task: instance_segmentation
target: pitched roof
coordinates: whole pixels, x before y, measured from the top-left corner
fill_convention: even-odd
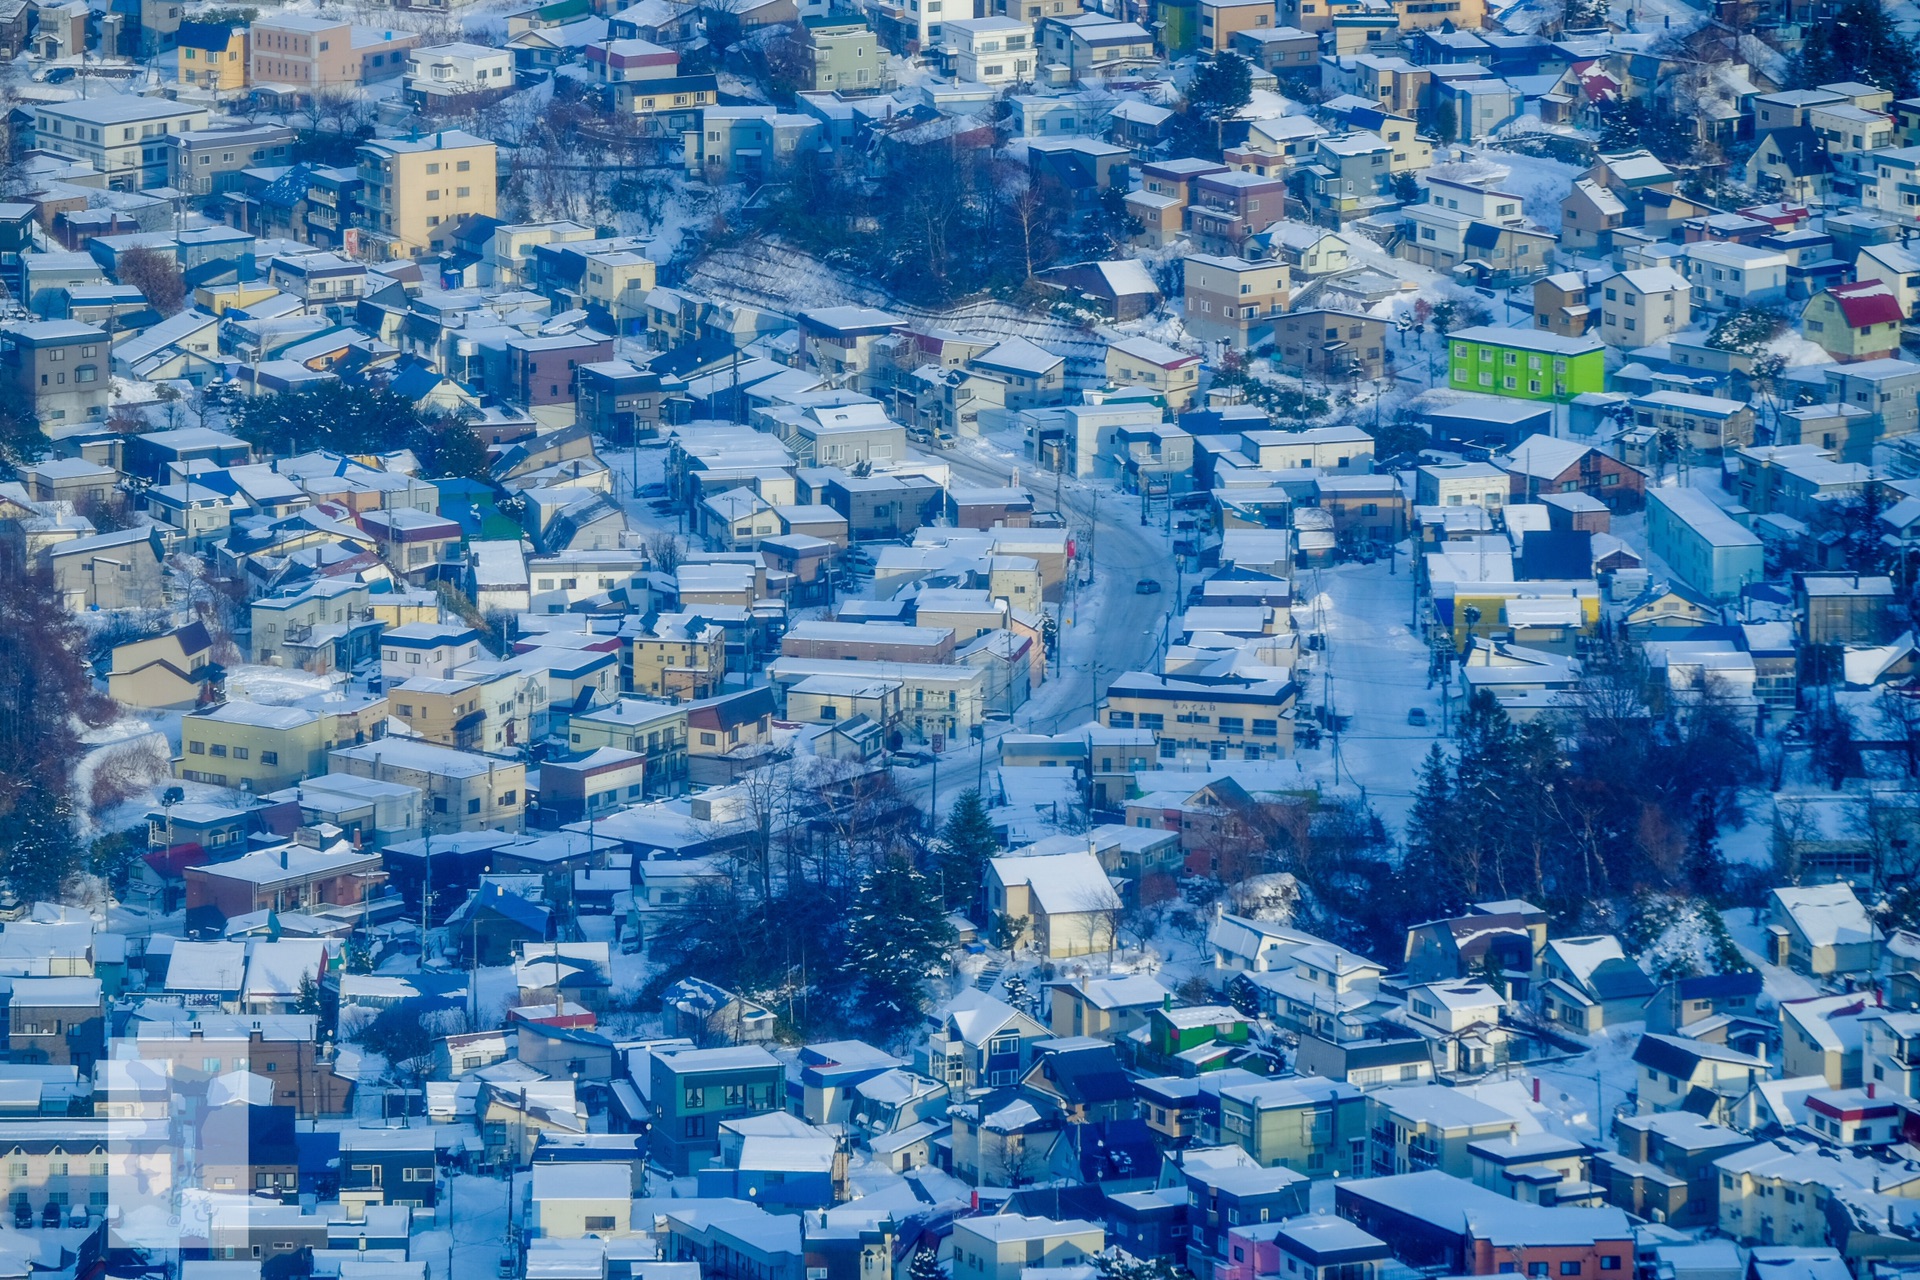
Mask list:
[[[1849,326],[1858,329],[1877,324],[1897,324],[1904,318],[1898,298],[1891,286],[1881,280],[1871,280],[1845,285],[1835,285],[1827,291],[1837,304]]]
[[[1816,131],[1805,125],[1772,130],[1761,136],[1760,144],[1763,148],[1770,139],[1779,157],[1779,163],[1791,177],[1805,177],[1828,173],[1831,169],[1831,163],[1824,141]]]

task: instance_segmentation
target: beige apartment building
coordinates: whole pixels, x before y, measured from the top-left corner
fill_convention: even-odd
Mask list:
[[[10,1154],[0,1166],[0,1190],[9,1205],[26,1204],[37,1218],[45,1206],[55,1203],[101,1216],[110,1204],[124,1212],[151,1209],[164,1215],[171,1204],[175,1163],[171,1125],[165,1120],[35,1117],[0,1122],[0,1135]]]
[[[293,15],[257,18],[250,26],[250,79],[254,85],[281,85],[309,91],[325,87],[362,84],[397,77],[406,71],[408,50],[422,44],[422,37],[406,32],[354,25],[330,19]]]
[[[311,670],[322,674],[335,670],[343,642],[361,633],[365,649],[371,651],[382,624],[371,615],[369,587],[365,584],[328,577],[293,594],[256,600],[251,607],[252,661],[259,664]]]
[[[334,771],[417,788],[423,793],[423,823],[435,834],[496,829],[517,833],[523,829],[526,798],[526,770],[524,764],[412,740],[388,739],[336,750],[329,755]]]
[[[1028,1267],[1062,1268],[1083,1265],[1104,1251],[1106,1244],[1105,1229],[1097,1223],[1078,1219],[1056,1220],[1005,1213],[956,1221],[949,1238],[946,1252],[951,1274],[959,1280],[1017,1280]]]
[[[1193,254],[1184,259],[1184,292],[1187,330],[1200,340],[1225,340],[1240,350],[1271,337],[1274,320],[1286,311],[1289,297],[1289,270],[1285,262],[1273,260],[1254,261],[1243,258]]]
[[[569,749],[578,754],[609,747],[643,756],[645,783],[649,794],[673,794],[688,774],[689,707],[635,697],[622,697],[613,705],[570,717],[568,728]]]
[[[1199,47],[1208,52],[1219,53],[1230,49],[1234,35],[1244,31],[1257,31],[1276,27],[1276,9],[1275,0],[1200,0],[1200,19]]]
[[[705,697],[718,691],[727,671],[724,630],[693,613],[665,614],[633,624],[622,636],[623,688],[629,692],[660,697],[686,699]]]
[[[767,665],[772,683],[784,692],[815,676],[859,676],[870,683],[898,682],[897,699],[891,691],[884,695],[886,706],[898,705],[898,727],[913,741],[944,750],[947,743],[965,739],[989,711],[999,712],[1005,705],[1005,694],[995,697],[986,668],[955,664],[948,665],[872,661],[855,662],[782,656]]]
[[[543,677],[504,666],[499,670],[482,674],[464,668],[452,679],[417,677],[395,686],[390,693],[391,713],[421,740],[452,748],[506,755],[521,751],[530,743],[537,722],[544,731],[546,698]]]
[[[1118,676],[1108,688],[1103,720],[1112,729],[1146,729],[1154,733],[1159,759],[1198,763],[1213,759],[1253,759],[1290,757],[1293,752],[1293,708],[1299,691],[1291,681],[1259,681],[1236,678],[1183,678],[1131,671]]]
[[[264,794],[328,772],[327,753],[335,748],[370,742],[383,735],[389,705],[385,697],[367,697],[336,712],[244,702],[230,702],[182,717],[181,754],[174,762],[174,774],[181,779]]]
[[[424,251],[438,251],[446,248],[444,225],[467,215],[495,216],[496,209],[496,144],[460,130],[449,130],[412,138],[372,139],[358,147],[358,165],[369,235],[391,257],[409,257]]]

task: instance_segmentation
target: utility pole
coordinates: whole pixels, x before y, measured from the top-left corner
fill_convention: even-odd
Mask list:
[[[1095,571],[1095,555],[1097,532],[1098,509],[1100,497],[1100,492],[1096,488],[1092,500],[1088,538],[1087,572],[1086,581],[1090,584],[1094,581]]]

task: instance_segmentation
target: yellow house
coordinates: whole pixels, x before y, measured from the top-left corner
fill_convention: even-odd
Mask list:
[[[407,591],[403,590],[368,595],[368,615],[391,629],[414,623],[437,623],[440,619],[438,598],[434,593],[423,590]]]
[[[317,712],[306,708],[232,702],[183,716],[181,731],[181,755],[174,761],[174,775],[186,780],[242,789],[257,794],[278,790],[328,772],[327,751],[372,740],[388,714],[386,698],[370,698],[340,711]]]
[[[656,264],[639,254],[628,251],[595,253],[588,257],[580,288],[583,301],[589,305],[604,308],[623,331],[630,322],[646,317],[646,298],[656,285]]]
[[[196,306],[218,317],[231,308],[245,308],[277,294],[280,290],[259,282],[238,282],[215,286],[198,286],[194,292]]]
[[[181,83],[215,91],[234,91],[248,86],[249,35],[247,27],[210,23],[182,22],[176,36],[178,44],[178,75]]]
[[[1456,649],[1464,651],[1472,636],[1486,637],[1515,628],[1518,615],[1541,600],[1568,605],[1568,623],[1583,636],[1592,636],[1599,621],[1600,603],[1597,585],[1588,581],[1574,584],[1541,582],[1457,584],[1452,600],[1451,630]],[[1509,605],[1515,606],[1516,619],[1508,616]],[[1541,625],[1530,617],[1529,625]]]
[[[987,877],[987,904],[995,919],[1020,942],[1030,942],[1045,956],[1057,958],[1111,951],[1117,944],[1116,927],[1120,901],[1104,868],[1092,851],[1057,854],[992,858]]]
[[[358,148],[358,172],[363,184],[362,202],[367,211],[370,239],[390,257],[399,258],[447,248],[445,226],[467,215],[495,216],[496,210],[496,144],[460,130],[447,130],[412,138],[370,139]]]
[[[1802,310],[1802,326],[1805,336],[1841,363],[1891,357],[1901,346],[1901,328],[1905,315],[1894,286],[1886,281],[1870,280],[1832,287],[1812,296]]]
[[[1451,22],[1453,30],[1477,31],[1484,25],[1486,6],[1484,0],[1393,0],[1393,8],[1400,30],[1404,32],[1435,28]]]
[[[1115,384],[1147,387],[1163,396],[1169,409],[1179,413],[1190,406],[1197,391],[1200,358],[1147,338],[1133,337],[1109,345],[1106,363],[1108,379]]]

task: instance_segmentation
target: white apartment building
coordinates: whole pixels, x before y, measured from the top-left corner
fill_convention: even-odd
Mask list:
[[[453,43],[409,50],[405,86],[410,93],[452,96],[512,87],[514,83],[513,51],[463,42]]]
[[[113,94],[105,96],[33,105],[35,146],[56,154],[89,163],[103,173],[110,188],[127,191],[167,185],[170,155],[169,135],[207,129],[209,117],[208,107],[155,97]]]
[[[942,37],[957,79],[993,85],[1023,82],[1032,78],[1035,65],[1033,27],[1021,20],[1004,16],[948,20],[942,26]]]
[[[1693,288],[1693,304],[1716,309],[1730,309],[1781,302],[1786,298],[1788,262],[1785,253],[1731,242],[1696,242],[1687,246],[1686,256],[1676,259]]]

